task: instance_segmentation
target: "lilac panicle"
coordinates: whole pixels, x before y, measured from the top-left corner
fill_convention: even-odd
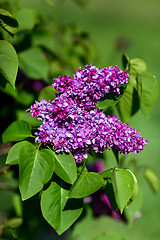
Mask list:
[[[57,153],[64,152],[66,153],[71,152],[78,163],[88,156],[86,152],[91,145],[95,152],[103,153],[105,149],[112,148],[125,154],[130,154],[130,152],[139,153],[148,142],[142,137],[138,131],[129,127],[128,123],[123,123],[114,115],[113,117],[107,116],[100,110],[94,108],[97,101],[107,93],[112,92],[120,93],[119,85],[126,84],[128,81],[129,75],[121,70],[119,70],[117,66],[114,67],[104,68],[100,70],[91,64],[92,65],[86,65],[84,69],[79,68],[72,78],[66,76],[62,77],[61,76],[54,80],[53,87],[60,92],[53,101],[47,101],[43,99],[39,102],[36,101],[34,105],[28,111],[28,113],[32,113],[32,117],[36,116],[38,120],[42,120],[42,124],[38,128],[39,132],[35,133],[37,142],[41,142],[45,144],[51,144],[53,148]]]
[[[58,91],[60,91],[60,93],[66,93],[74,99],[80,107],[85,107],[83,108],[91,109],[91,107],[95,107],[95,103],[101,98],[105,96],[103,95],[110,92],[116,92],[120,95],[120,90],[118,86],[121,85],[126,84],[128,81],[129,75],[123,71],[119,70],[117,66],[113,67],[105,68],[99,70],[99,68],[91,64],[85,66],[84,69],[79,68],[77,72],[73,75],[73,79],[66,76],[62,77],[58,77],[57,79],[54,79],[54,82],[53,87]]]

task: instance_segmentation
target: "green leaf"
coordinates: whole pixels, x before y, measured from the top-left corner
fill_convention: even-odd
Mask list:
[[[33,137],[31,133],[31,127],[28,122],[22,121],[16,121],[14,122],[10,125],[9,126],[4,132],[2,135],[2,139],[4,143],[8,142],[9,141],[20,141],[28,137]]]
[[[71,198],[83,198],[88,196],[92,194],[102,187],[104,183],[103,177],[97,173],[93,172],[87,172],[85,167],[79,175],[76,181],[71,188],[69,196]]]
[[[125,240],[125,238],[118,234],[112,233],[104,233],[100,235],[95,237],[93,240]]]
[[[147,66],[145,61],[141,58],[135,58],[130,60],[130,65],[129,74],[131,75],[138,76],[136,75],[147,70]]]
[[[155,76],[151,73],[147,72],[143,72],[139,74],[138,77],[137,82],[138,80],[138,92],[140,100],[140,108],[144,116],[148,118],[149,116],[149,114],[157,98],[159,91],[159,86],[158,81]]]
[[[0,82],[3,81],[4,83],[3,82],[1,85],[3,84],[3,88],[5,86],[5,80],[6,81],[8,81],[15,89],[15,82],[17,74],[18,68],[18,60],[16,52],[10,43],[7,42],[3,40],[0,40]]]
[[[46,86],[48,87],[43,88],[40,93],[38,97],[38,101],[42,100],[40,99],[42,98],[46,100],[46,101],[53,100],[55,96],[55,94],[59,93],[51,86]]]
[[[47,80],[48,76],[49,66],[48,67],[48,62],[45,56],[40,48],[33,47],[31,48],[19,53],[18,55],[19,61],[19,66],[21,69],[28,77],[36,79],[42,79]]]
[[[154,192],[158,192],[157,191],[159,187],[159,180],[154,171],[149,168],[147,168],[144,174],[144,175],[151,187]]]
[[[42,189],[44,184],[48,182],[52,176],[54,169],[54,159],[53,155],[50,150],[44,149],[39,151],[39,150],[34,147],[31,143],[28,143],[21,147],[19,151],[19,186],[22,198],[22,200],[25,200],[31,197],[37,193]]]
[[[5,9],[0,8],[0,26],[5,30],[12,36],[18,31],[18,23],[16,19],[10,12]]]
[[[34,117],[33,118],[31,114],[26,114],[26,110],[18,110],[17,108],[16,114],[17,120],[20,121],[22,120],[27,122],[33,127],[37,127],[42,124],[42,121],[41,120],[37,120],[36,116]]]
[[[9,152],[7,156],[6,163],[6,164],[15,165],[13,164],[18,164],[18,154],[20,149],[24,144],[28,144],[28,142],[26,141],[21,141],[23,142],[19,142],[12,146],[12,147]]]
[[[106,170],[98,173],[101,175],[104,179],[112,178],[111,177],[113,169],[109,169],[111,170]]]
[[[42,193],[41,204],[42,215],[51,226],[55,229],[58,234],[61,234],[69,228],[76,220],[81,214],[83,209],[82,206],[82,201],[78,199],[74,200],[72,199],[68,200],[69,204],[65,205],[67,201],[67,197],[69,193],[69,191],[64,188],[59,186],[56,182],[52,182],[49,188]]]
[[[131,198],[135,198],[138,188],[137,181],[135,177],[131,171],[127,169],[114,169],[111,178],[114,192],[115,196],[116,202],[122,214],[124,208],[127,204]]]
[[[139,107],[139,101],[138,94],[136,88],[135,88],[137,83],[135,78],[136,77],[132,76],[129,78],[129,82],[127,86],[126,90],[124,94],[120,100],[118,104],[118,106],[122,120],[122,121],[127,122],[129,118],[135,114],[138,111]]]
[[[73,184],[75,181],[77,177],[77,172],[76,163],[74,157],[70,154],[66,155],[65,153],[61,154],[56,154],[56,153],[52,151],[54,155],[55,159],[55,173],[66,182],[70,184]]]
[[[34,27],[37,21],[37,15],[35,11],[31,9],[23,8],[19,10],[16,15],[19,25],[19,31],[24,30],[32,30]]]

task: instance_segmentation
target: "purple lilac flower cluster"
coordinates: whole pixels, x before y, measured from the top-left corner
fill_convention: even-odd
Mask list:
[[[41,142],[45,144],[51,144],[53,148],[57,153],[64,152],[71,152],[78,163],[88,156],[86,153],[90,144],[95,152],[102,152],[109,147],[111,147],[123,153],[127,154],[131,152],[139,153],[148,142],[141,137],[140,132],[129,127],[127,123],[123,123],[114,115],[113,117],[107,116],[100,110],[94,108],[97,101],[107,93],[112,92],[120,93],[119,84],[126,84],[128,81],[129,75],[121,70],[119,70],[117,66],[114,67],[104,68],[100,70],[91,64],[92,65],[86,65],[84,69],[79,68],[72,78],[66,76],[62,77],[61,76],[54,80],[53,88],[60,92],[53,101],[47,101],[42,98],[40,102],[36,102],[28,111],[29,114],[31,112],[33,117],[36,116],[38,120],[42,120],[44,122],[38,127],[39,132],[35,133],[37,142]]]
[[[118,68],[117,66],[113,67],[111,66],[108,68],[104,68],[100,70],[99,69],[99,68],[91,64],[85,66],[84,69],[79,68],[77,72],[73,75],[73,78],[67,77],[68,76],[61,77],[61,76],[56,79],[54,79],[54,82],[53,87],[62,94],[66,92],[68,96],[72,97],[79,107],[87,109],[91,109],[91,107],[95,107],[95,103],[101,98],[105,96],[103,95],[110,92],[116,92],[120,95],[120,90],[118,86],[121,85],[126,84],[128,81],[129,75],[123,71],[119,69]]]

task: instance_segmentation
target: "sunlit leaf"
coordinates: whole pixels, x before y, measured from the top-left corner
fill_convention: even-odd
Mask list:
[[[59,93],[51,86],[46,86],[48,87],[43,88],[40,93],[38,97],[39,102],[41,99],[42,98],[46,100],[47,101],[51,100],[52,102],[53,98],[54,100],[55,94]]]
[[[10,141],[20,141],[28,137],[33,137],[31,133],[31,127],[28,122],[22,121],[16,121],[14,122],[10,125],[9,126],[4,132],[2,135],[2,139],[4,143]]]
[[[1,86],[5,87],[5,82],[4,81],[8,81],[13,87],[14,89],[15,87],[15,82],[17,74],[18,68],[18,60],[16,52],[11,44],[6,41],[2,40],[0,40],[0,81],[4,82],[3,84],[2,82]]]
[[[101,188],[104,183],[104,181],[101,175],[97,173],[93,172],[89,172],[84,169],[83,169],[81,173],[79,175],[76,181],[71,188],[69,197],[72,198],[82,198],[90,195],[97,191],[97,190]]]
[[[23,142],[19,142],[12,146],[12,147],[9,152],[7,156],[6,163],[7,164],[12,164],[10,165],[18,164],[18,155],[19,151],[22,146],[22,145],[27,144],[29,143],[26,141],[21,141]]]
[[[41,150],[36,149],[31,143],[28,143],[21,147],[19,151],[19,186],[22,198],[22,200],[25,200],[31,197],[37,193],[42,189],[44,184],[49,181],[53,173],[54,169],[54,159],[53,155],[50,150],[45,149]]]
[[[151,73],[147,72],[143,72],[139,74],[138,77],[137,82],[138,80],[138,92],[140,100],[140,108],[145,117],[149,118],[149,114],[157,98],[159,91],[159,86],[157,78]]]
[[[74,157],[70,154],[66,155],[65,153],[61,154],[57,154],[54,152],[53,152],[55,159],[55,173],[66,182],[72,184],[74,183],[77,177],[77,170],[75,161]]]
[[[81,214],[83,209],[82,206],[82,200],[80,199],[69,199],[68,204],[66,204],[67,200],[67,197],[70,191],[60,186],[56,183],[52,182],[49,188],[42,193],[41,204],[42,215],[51,226],[56,230],[58,234],[61,234],[69,228],[76,220]]]
[[[147,66],[145,61],[141,58],[133,58],[135,59],[131,59],[130,62],[130,67],[129,72],[131,75],[138,76],[136,75],[147,70]]]
[[[137,181],[135,177],[131,171],[127,169],[114,169],[111,178],[114,192],[115,196],[116,202],[122,214],[124,208],[128,203],[131,198],[133,198],[134,199],[137,194],[138,188]]]

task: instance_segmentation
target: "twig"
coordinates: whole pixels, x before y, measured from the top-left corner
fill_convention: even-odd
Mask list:
[[[5,166],[4,168],[0,169],[0,175],[5,173],[8,172],[11,166]]]

